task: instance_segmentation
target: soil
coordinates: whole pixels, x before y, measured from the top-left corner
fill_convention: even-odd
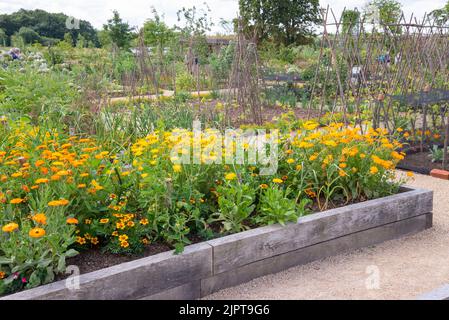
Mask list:
[[[154,243],[147,246],[142,254],[126,255],[122,254],[122,255],[105,252],[98,248],[89,249],[72,258],[68,258],[66,262],[67,265],[76,265],[80,270],[80,274],[84,274],[123,263],[150,256],[160,253],[172,250],[172,248],[165,244],[159,243]],[[69,275],[58,275],[57,280],[61,280],[67,277]]]
[[[425,146],[422,153],[418,145],[413,145],[406,149],[405,151],[407,155],[406,155],[405,159],[400,162],[398,166],[399,169],[408,170],[423,174],[429,174],[432,169],[442,169],[442,162],[432,162],[432,158],[429,157],[430,151],[430,146]]]

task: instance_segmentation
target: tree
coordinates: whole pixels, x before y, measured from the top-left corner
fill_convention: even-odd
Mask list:
[[[154,8],[152,10],[153,14],[153,18],[146,21],[143,28],[145,45],[150,46],[157,47],[162,49],[176,37],[176,35],[173,29],[169,28],[163,20],[163,17],[160,16]]]
[[[79,33],[76,43],[76,47],[79,48],[83,48],[87,46],[87,42],[85,38],[80,34]]]
[[[74,42],[73,39],[72,34],[68,32],[64,34],[64,41],[68,44],[73,47]]]
[[[436,24],[442,26],[449,22],[449,0],[448,0],[447,4],[442,8],[441,9],[437,9],[431,12],[430,15],[431,17],[435,19]]]
[[[391,26],[398,23],[401,17],[402,13],[402,5],[398,1],[394,0],[373,0],[365,7],[365,16],[375,24],[379,26],[386,32],[391,31],[389,32],[397,34],[401,33],[401,27]]]
[[[106,30],[111,41],[113,43],[118,47],[127,49],[130,47],[131,41],[134,37],[133,32],[134,28],[131,28],[128,23],[123,21],[119,15],[118,11],[114,10],[112,19],[109,19],[107,24],[103,26],[105,31]]]
[[[343,33],[353,33],[357,30],[360,19],[361,13],[356,9],[353,10],[345,10],[342,15],[342,27]]]
[[[18,32],[17,35],[18,36],[21,38],[22,38],[24,45],[31,44],[41,41],[41,37],[37,32],[30,28],[26,27],[21,27]]]
[[[0,28],[0,45],[5,47],[7,43],[8,39],[8,37],[3,29]]]
[[[77,38],[78,34],[82,34],[86,39],[93,42],[98,46],[99,44],[98,38],[95,30],[89,22],[83,20],[79,20],[79,29],[77,24],[76,28],[68,29],[67,22],[71,21],[67,15],[60,13],[49,13],[43,10],[26,10],[22,9],[11,14],[0,14],[0,26],[5,32],[8,37],[10,37],[19,31],[21,27],[26,27],[31,29],[40,35],[44,42],[49,43],[55,41],[49,41],[48,39],[64,40],[64,37],[67,32],[71,33],[73,39]]]
[[[276,43],[285,45],[296,44],[303,44],[309,42],[311,36],[313,36],[313,26],[321,21],[320,17],[319,0],[239,0],[240,15],[247,33],[251,33],[255,32],[258,40],[272,39]]]

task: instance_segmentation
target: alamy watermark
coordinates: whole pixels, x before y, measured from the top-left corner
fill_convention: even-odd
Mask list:
[[[264,129],[226,129],[223,135],[219,130],[213,129],[201,130],[201,121],[194,121],[193,126],[192,135],[187,135],[181,130],[172,132],[172,137],[176,142],[171,151],[171,161],[175,164],[197,164],[206,165],[215,164],[238,165],[255,165],[259,166],[259,175],[273,175],[277,172],[278,166],[278,160],[279,130],[273,130],[268,132]]]
[[[80,20],[75,18],[71,16],[68,16],[66,20],[65,25],[68,30],[79,30],[80,28]]]

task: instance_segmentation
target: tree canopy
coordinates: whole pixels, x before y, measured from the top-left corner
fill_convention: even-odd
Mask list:
[[[444,25],[448,23],[449,21],[449,0],[448,1],[444,7],[440,9],[435,10],[431,12],[431,16],[435,19],[437,24],[440,25]]]
[[[20,9],[20,10],[11,14],[0,14],[0,29],[3,29],[8,39],[7,44],[10,44],[10,37],[19,32],[22,27],[31,29],[39,35],[43,39],[51,39],[64,40],[64,36],[66,33],[70,33],[73,39],[77,39],[80,33],[86,40],[90,41],[96,45],[99,45],[99,43],[96,32],[92,25],[88,22],[83,20],[79,20],[79,27],[71,29],[67,28],[67,21],[71,18],[63,13],[49,13],[43,10],[38,9],[34,10],[30,10]]]
[[[114,9],[112,18],[108,20],[107,24],[104,25],[104,29],[109,37],[112,43],[118,46],[117,47],[126,49],[130,47],[131,41],[134,37],[133,31],[134,29],[128,23],[123,21],[118,12]]]
[[[245,30],[249,33],[255,33],[259,40],[272,39],[275,43],[287,45],[307,43],[314,31],[313,26],[320,22],[319,0],[239,0],[240,15],[242,19]]]

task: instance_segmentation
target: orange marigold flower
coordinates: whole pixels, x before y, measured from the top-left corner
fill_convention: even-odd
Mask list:
[[[45,236],[46,232],[44,229],[37,227],[38,228],[34,228],[29,231],[29,236],[33,238],[40,238],[44,236]]]
[[[39,213],[35,215],[32,218],[32,220],[39,224],[45,225],[47,222],[47,218],[45,214],[43,213]]]
[[[68,204],[69,202],[69,201],[65,199],[62,199],[58,200],[54,200],[49,202],[48,205],[49,206],[53,207],[60,206],[64,206]]]
[[[45,178],[40,178],[39,180],[38,178],[35,182],[35,184],[44,184],[49,182],[49,179]]]
[[[15,198],[14,200],[13,198],[10,202],[10,204],[19,204],[25,201],[24,199],[20,198]]]
[[[6,225],[2,227],[2,231],[5,232],[9,233],[15,231],[17,228],[18,230],[19,225],[16,223],[10,223],[6,224]]]
[[[73,217],[69,217],[68,219],[67,217],[66,223],[70,225],[78,224],[79,223],[78,219],[77,219]]]

